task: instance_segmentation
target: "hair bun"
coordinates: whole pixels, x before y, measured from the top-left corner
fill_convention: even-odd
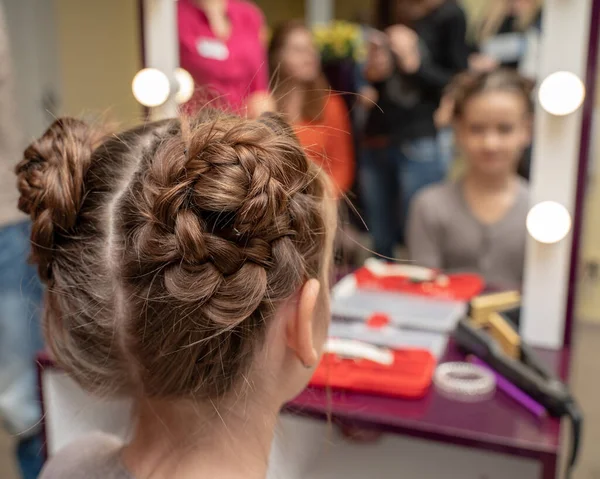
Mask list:
[[[20,197],[18,205],[20,210],[30,215],[33,221],[32,232],[32,261],[38,264],[41,278],[47,281],[50,277],[50,267],[57,234],[65,234],[74,228],[84,195],[84,177],[90,165],[92,153],[100,142],[103,135],[83,122],[72,118],[62,118],[55,121],[41,137],[28,146],[24,153],[24,158],[16,167]]]

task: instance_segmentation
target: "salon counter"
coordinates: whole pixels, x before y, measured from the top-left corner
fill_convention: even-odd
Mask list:
[[[548,417],[539,419],[501,391],[496,391],[494,397],[483,402],[469,403],[455,401],[439,395],[433,386],[424,398],[417,400],[403,400],[352,393],[332,392],[316,389],[308,389],[286,407],[286,412],[297,415],[324,419],[331,417],[334,422],[455,445],[533,459],[541,463],[541,479],[556,478],[558,458],[561,450],[560,420]],[[566,381],[569,368],[569,353],[566,349],[558,352],[542,350],[536,351],[540,359],[544,361],[550,370]],[[441,362],[465,360],[463,356],[451,342]]]

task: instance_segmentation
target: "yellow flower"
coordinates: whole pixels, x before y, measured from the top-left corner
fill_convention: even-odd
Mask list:
[[[313,28],[313,35],[315,43],[321,51],[328,50],[332,52],[335,57],[342,58],[352,55],[355,51],[361,38],[361,32],[359,27],[355,24],[349,22],[338,20],[325,25],[318,25]]]
[[[354,59],[356,62],[361,63],[365,62],[368,54],[368,51],[364,42],[361,42],[355,47],[354,52]]]
[[[340,37],[333,42],[333,50],[337,58],[342,58],[348,55],[348,45],[347,41],[343,38]]]

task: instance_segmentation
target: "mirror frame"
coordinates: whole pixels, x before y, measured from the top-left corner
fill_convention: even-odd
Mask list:
[[[586,88],[586,96],[583,106],[578,169],[577,176],[575,204],[575,213],[573,223],[573,239],[571,251],[564,336],[564,343],[567,347],[571,345],[575,323],[577,291],[580,263],[586,193],[588,180],[588,173],[592,151],[593,131],[593,119],[596,99],[598,71],[600,64],[600,0],[593,0],[591,10],[591,19],[587,57],[585,82]]]

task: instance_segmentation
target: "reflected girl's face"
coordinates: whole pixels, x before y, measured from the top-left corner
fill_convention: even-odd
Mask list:
[[[304,28],[298,28],[289,33],[285,44],[280,53],[280,64],[286,76],[302,83],[308,83],[316,80],[320,73],[320,59],[310,31]]]
[[[531,118],[526,101],[522,94],[516,92],[498,91],[490,91],[480,93],[468,99],[462,110],[462,114],[456,123],[457,140],[466,157],[468,168],[473,169],[482,174],[489,175],[508,174],[515,171],[526,149],[531,141]]]

